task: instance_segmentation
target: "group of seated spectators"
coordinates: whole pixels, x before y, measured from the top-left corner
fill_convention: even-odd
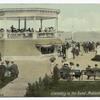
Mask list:
[[[14,63],[14,61],[10,61],[6,60],[4,61],[5,62],[1,61],[0,68],[0,81],[3,81],[5,77],[12,77],[14,79],[18,77],[19,72],[17,64]]]
[[[12,25],[9,30],[8,28],[6,31],[9,32],[15,33],[20,32],[34,32],[34,29],[33,28],[23,29],[25,28],[21,29],[18,29],[16,28]],[[5,32],[4,28],[0,28],[0,32],[4,32],[4,30]]]
[[[7,32],[13,32],[11,33],[16,32],[34,32],[34,28],[30,28],[30,27],[26,29],[27,28],[19,29],[15,28],[14,25],[11,25],[10,29],[7,29]],[[42,28],[39,28],[38,32],[50,32],[54,31],[54,28],[52,27],[47,27],[43,30]],[[4,28],[0,28],[0,32],[4,32],[5,31]]]
[[[66,62],[61,66],[63,67],[59,69],[60,77],[64,79],[69,79],[73,80],[75,78],[81,80],[79,79],[83,79],[83,75],[86,75],[87,76],[87,80],[91,79],[90,78],[90,77],[94,77],[94,81],[96,78],[96,76],[100,76],[100,67],[99,69],[97,64],[96,63],[94,67],[91,67],[89,64],[86,68],[86,69],[83,70],[79,64],[74,65],[74,63],[72,62],[68,63],[68,61],[66,64]]]
[[[100,74],[100,67],[99,69],[97,64],[94,64],[96,65],[92,68],[89,64],[88,67],[87,66],[86,70],[85,74],[87,75],[87,79],[90,79],[91,76],[93,76],[95,81],[96,76],[100,76],[99,72]]]
[[[74,63],[70,62],[69,64],[67,63],[65,63],[63,64],[61,69],[60,70],[60,74],[61,78],[66,79],[73,79],[75,76],[76,80],[78,77],[80,79],[81,74],[80,65],[78,64],[77,63],[75,68],[72,67],[75,66]]]
[[[53,32],[54,30],[54,28],[52,27],[46,27],[43,31],[42,28],[39,28],[39,32]]]
[[[13,32],[34,32],[34,29],[29,27],[28,29],[22,28],[24,29],[16,29],[13,25],[10,27],[10,31]],[[8,29],[8,31],[9,31],[9,30]]]

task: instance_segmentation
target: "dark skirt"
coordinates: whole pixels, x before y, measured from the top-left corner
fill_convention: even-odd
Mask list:
[[[79,71],[75,71],[75,78],[79,78],[81,76],[81,72]]]

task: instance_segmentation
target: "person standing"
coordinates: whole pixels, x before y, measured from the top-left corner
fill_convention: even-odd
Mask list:
[[[66,47],[63,43],[62,48],[63,57],[66,58]]]
[[[73,47],[71,53],[72,51],[73,57],[74,60],[75,58],[75,54],[76,50],[75,47]]]
[[[4,62],[1,62],[0,69],[0,80],[3,81],[6,69],[5,64],[4,66]]]

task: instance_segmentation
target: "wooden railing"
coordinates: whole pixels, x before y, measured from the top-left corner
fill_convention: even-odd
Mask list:
[[[26,32],[28,33],[22,33],[18,32],[20,33],[7,33],[7,38],[12,38],[10,39],[19,38],[32,38],[33,34],[32,36],[33,33],[29,32],[31,33]]]
[[[5,36],[3,35],[6,35],[7,40],[8,39],[22,38],[34,38],[34,34],[35,34],[37,39],[40,38],[55,38],[55,32],[41,32],[35,31],[37,32],[32,33],[34,32],[0,32],[0,38],[2,38],[2,40]]]
[[[55,38],[55,32],[38,32],[37,34],[37,38]]]

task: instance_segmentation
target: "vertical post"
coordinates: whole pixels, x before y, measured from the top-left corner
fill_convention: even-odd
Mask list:
[[[44,20],[40,19],[40,27],[42,30],[42,21]]]
[[[54,37],[57,37],[58,27],[58,17],[56,17],[55,22],[55,31],[57,32],[54,33]]]
[[[24,20],[24,28],[26,31],[26,17]]]
[[[33,29],[34,27],[34,32],[36,32],[36,17],[34,16],[33,20],[34,24]]]
[[[34,40],[35,39],[37,38],[36,29],[36,17],[34,15],[33,20],[33,27],[34,31],[32,35]]]
[[[58,30],[58,16],[57,18],[56,16],[55,27],[56,33]]]
[[[18,20],[18,28],[20,31],[20,17]]]

